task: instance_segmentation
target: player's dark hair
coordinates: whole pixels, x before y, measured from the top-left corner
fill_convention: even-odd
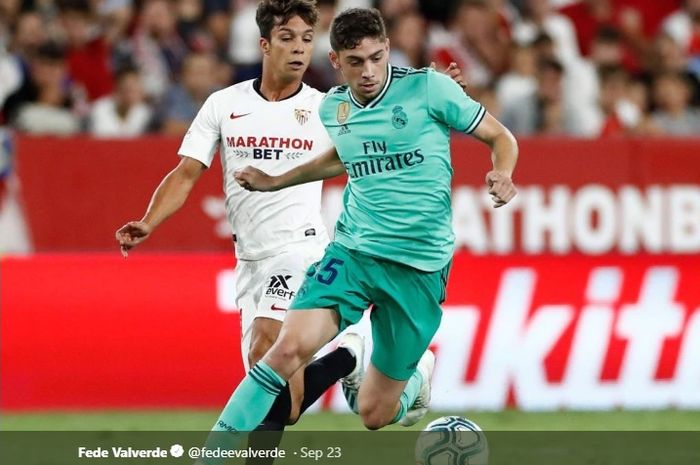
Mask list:
[[[363,39],[367,38],[376,39],[382,41],[386,40],[386,27],[379,11],[373,8],[367,9],[354,8],[343,11],[333,21],[330,31],[330,41],[332,49],[336,52],[352,49],[358,46]]]
[[[270,40],[272,29],[276,26],[286,24],[293,16],[298,16],[307,24],[312,27],[315,27],[318,20],[318,9],[316,4],[316,0],[262,0],[257,7],[256,16],[256,21],[259,28],[261,37]]]

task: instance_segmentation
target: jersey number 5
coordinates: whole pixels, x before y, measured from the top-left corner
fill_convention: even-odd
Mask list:
[[[317,273],[316,278],[320,283],[324,284],[329,285],[336,279],[338,274],[338,269],[335,267],[344,265],[344,261],[336,258],[331,258],[326,264],[321,271],[322,272]]]

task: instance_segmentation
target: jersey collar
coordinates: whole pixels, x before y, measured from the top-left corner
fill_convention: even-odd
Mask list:
[[[387,78],[385,84],[379,94],[373,99],[369,102],[365,104],[360,103],[354,96],[349,85],[348,90],[349,97],[353,104],[360,108],[371,108],[377,105],[386,93],[391,83],[392,79],[392,66],[388,62],[387,67]]]
[[[260,97],[266,101],[270,101],[261,93],[261,80],[260,76],[253,81],[253,88]],[[295,92],[288,96],[282,99],[278,101],[283,101],[288,100],[296,96],[302,91],[304,84],[305,83],[301,82],[298,88]]]

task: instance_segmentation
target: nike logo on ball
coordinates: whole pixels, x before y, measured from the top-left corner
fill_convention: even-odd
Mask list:
[[[242,114],[236,115],[235,113],[231,113],[230,118],[231,120],[239,118],[246,116],[247,116],[252,113]]]

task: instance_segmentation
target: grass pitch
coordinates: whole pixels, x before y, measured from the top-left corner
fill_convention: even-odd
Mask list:
[[[509,410],[501,412],[432,412],[411,429],[421,429],[431,420],[443,415],[459,415],[471,419],[487,431],[700,431],[700,411],[682,411],[674,410],[652,411],[570,412],[525,412]],[[218,416],[219,411],[176,410],[172,411],[140,411],[77,412],[25,413],[1,413],[0,418],[0,430],[9,431],[208,431]],[[364,429],[357,415],[329,413],[305,414],[290,431],[360,431]],[[388,430],[405,430],[393,424]]]

